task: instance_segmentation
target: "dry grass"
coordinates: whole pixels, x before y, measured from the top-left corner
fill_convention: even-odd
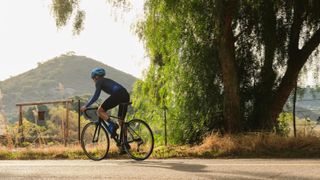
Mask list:
[[[284,137],[268,133],[252,133],[254,134],[230,135],[221,136],[220,134],[212,134],[206,137],[201,144],[194,146],[187,145],[179,146],[163,146],[155,147],[154,151],[150,158],[320,158],[320,138],[313,135],[303,136],[301,135],[296,138],[292,137]],[[7,159],[88,159],[83,152],[79,145],[75,145],[66,147],[57,145],[39,148],[28,148],[12,149],[0,147],[0,160]],[[119,156],[118,150],[115,146],[111,146],[108,157],[113,159],[124,158],[129,158],[125,155]]]
[[[297,138],[291,137],[284,137],[273,134],[265,133],[257,133],[253,134],[231,135],[222,136],[218,134],[211,134],[205,138],[202,144],[195,146],[181,146],[159,147],[155,149],[154,157],[160,158],[177,157],[187,157],[210,158],[214,158],[218,157],[223,158],[227,157],[228,158],[320,158],[320,138],[316,136],[298,136]]]
[[[55,145],[53,146],[46,146],[35,148],[27,147],[29,148],[15,148],[11,149],[4,147],[0,147],[0,160],[19,160],[17,159],[23,160],[44,159],[88,159],[86,155],[84,153],[80,145],[70,145],[66,147],[62,145]],[[120,156],[116,147],[111,146],[109,150],[108,157],[109,158],[125,158],[124,156]]]
[[[250,134],[234,136],[229,136],[219,137],[219,135],[215,134],[208,136],[201,145],[193,148],[193,150],[196,154],[201,155],[207,154],[216,156],[217,155],[221,156],[236,157],[277,157],[281,158],[300,157],[306,158],[307,157],[320,157],[320,139],[315,136],[298,136],[297,138],[291,137],[284,137],[273,134],[257,133],[259,134]]]

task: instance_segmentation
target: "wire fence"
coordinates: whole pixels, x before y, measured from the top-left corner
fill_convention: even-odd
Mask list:
[[[313,99],[302,99],[296,100],[295,105],[295,112],[294,111],[293,104],[294,102],[287,103],[284,109],[284,112],[292,114],[292,116],[295,114],[295,118],[292,118],[292,126],[290,126],[290,129],[293,134],[295,128],[298,134],[309,135],[319,135],[320,133],[320,106],[317,105],[320,104],[320,100],[319,98],[315,98]]]

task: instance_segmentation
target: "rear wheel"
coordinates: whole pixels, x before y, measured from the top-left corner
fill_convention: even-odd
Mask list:
[[[110,144],[108,135],[106,131],[97,123],[93,122],[89,122],[84,128],[81,134],[81,144],[82,148],[87,156],[91,159],[96,161],[104,159],[108,153]]]
[[[124,139],[125,145],[124,143],[124,148],[128,154],[132,159],[139,160],[144,160],[148,158],[151,154],[153,150],[154,144],[154,139],[152,131],[148,124],[142,120],[138,119],[134,119],[126,123],[125,130]]]

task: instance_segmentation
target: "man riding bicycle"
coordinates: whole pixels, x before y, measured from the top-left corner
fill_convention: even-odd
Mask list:
[[[93,95],[83,107],[81,107],[81,111],[83,112],[90,106],[95,102],[97,101],[102,91],[110,95],[103,103],[104,104],[100,105],[97,111],[99,117],[103,120],[107,122],[108,122],[111,135],[112,138],[116,136],[116,132],[119,127],[117,124],[111,121],[107,111],[119,105],[118,116],[123,121],[125,117],[127,112],[127,106],[125,105],[120,104],[123,103],[128,103],[130,99],[129,94],[127,91],[123,86],[116,82],[110,79],[104,77],[106,73],[104,69],[102,68],[94,68],[91,72],[91,77],[93,80],[95,84],[96,89]],[[120,125],[123,123],[119,121]]]

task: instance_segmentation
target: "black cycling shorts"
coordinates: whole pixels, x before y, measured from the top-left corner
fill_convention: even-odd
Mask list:
[[[119,105],[118,113],[118,117],[119,117],[122,119],[124,119],[126,115],[127,111],[127,105],[121,105],[121,103],[128,103],[130,100],[129,93],[125,90],[121,90],[111,95],[105,100],[101,106],[105,111],[109,110]]]

